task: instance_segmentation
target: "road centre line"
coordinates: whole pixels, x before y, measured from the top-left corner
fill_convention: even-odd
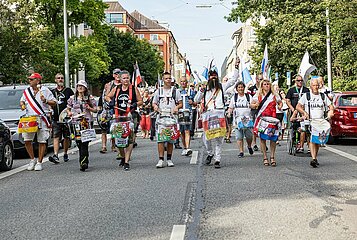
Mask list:
[[[357,157],[353,155],[342,151],[331,147],[326,146],[325,149],[329,151],[339,155],[347,158],[353,161],[357,162]]]
[[[17,173],[21,172],[28,169],[27,168],[28,164],[24,165],[6,172],[0,174],[0,180],[13,175]],[[74,148],[69,150],[68,153],[69,154],[70,154],[74,153],[78,151],[78,148],[76,147]],[[90,146],[94,145],[102,141],[99,139],[89,143],[89,147]],[[45,157],[42,162],[42,163],[49,162],[48,157]],[[57,155],[60,156],[58,157],[62,157],[64,154],[63,152]]]
[[[187,225],[174,225],[172,231],[171,235],[170,240],[183,240],[185,238],[186,226]]]
[[[193,151],[192,154],[190,164],[197,164],[198,158],[198,151]]]

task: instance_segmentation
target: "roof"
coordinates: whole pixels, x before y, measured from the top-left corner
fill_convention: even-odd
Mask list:
[[[126,11],[118,1],[114,1],[115,0],[111,1],[106,1],[104,2],[108,5],[108,9],[107,7],[106,11],[117,12],[126,12]]]
[[[134,26],[135,30],[161,30],[167,31],[169,30],[164,27],[163,27],[159,24],[157,20],[152,20],[142,14],[136,10],[135,10],[131,15],[135,20]]]

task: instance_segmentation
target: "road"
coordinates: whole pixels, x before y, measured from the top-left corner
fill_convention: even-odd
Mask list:
[[[69,162],[57,165],[47,162],[41,172],[22,171],[6,177],[4,172],[0,174],[0,209],[1,233],[3,239],[172,239],[176,236],[184,235],[186,239],[357,239],[357,162],[329,151],[330,147],[355,155],[355,145],[351,143],[337,146],[333,145],[321,150],[319,157],[320,167],[316,169],[309,168],[309,156],[290,156],[286,154],[285,141],[277,150],[277,168],[263,166],[261,152],[238,160],[235,144],[224,144],[221,170],[202,165],[204,158],[201,140],[193,140],[192,148],[197,151],[192,158],[181,156],[179,149],[174,152],[175,168],[156,169],[157,155],[155,143],[148,140],[138,139],[139,147],[135,148],[130,171],[126,172],[118,168],[114,153],[99,154],[100,144],[95,144],[90,147],[90,171],[80,172],[77,160],[77,154],[71,154]],[[20,170],[27,160],[15,160],[15,169]]]

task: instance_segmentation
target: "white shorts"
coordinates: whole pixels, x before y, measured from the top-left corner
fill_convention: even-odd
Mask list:
[[[46,143],[50,136],[49,129],[47,128],[41,128],[43,129],[38,129],[37,133],[22,133],[22,135],[24,139],[24,141],[33,141],[36,134],[37,134],[37,142],[40,143]]]

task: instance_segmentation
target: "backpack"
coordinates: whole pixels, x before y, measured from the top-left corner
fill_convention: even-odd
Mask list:
[[[308,102],[308,106],[309,116],[311,116],[310,103],[311,98],[311,94],[312,93],[308,92],[307,91],[306,96]],[[326,110],[325,97],[325,93],[319,93],[322,99],[324,107],[324,119],[326,116]]]
[[[175,105],[177,105],[176,96],[176,89],[177,91],[176,87],[172,87],[171,89],[172,93],[171,94],[171,99],[172,97],[175,102]],[[160,103],[161,99],[165,97],[164,96],[160,96],[159,94],[159,98],[158,102]]]
[[[249,104],[250,100],[250,95],[247,93],[245,93],[246,99],[248,102]],[[238,98],[238,93],[235,93],[234,98],[234,103],[236,103]]]

